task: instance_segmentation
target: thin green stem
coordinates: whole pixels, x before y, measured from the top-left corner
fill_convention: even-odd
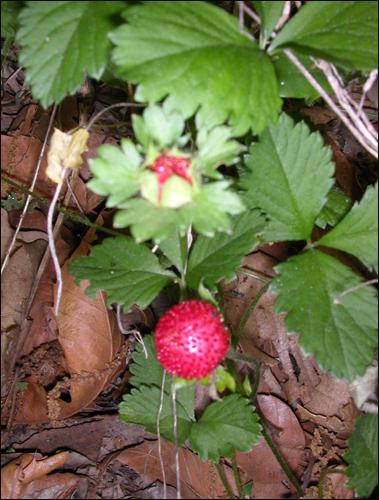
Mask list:
[[[219,463],[216,463],[215,465],[218,472],[220,478],[225,488],[230,499],[234,499],[235,498],[231,490],[223,471]]]
[[[67,210],[63,208],[59,207],[55,207],[55,211],[56,210],[66,215],[72,219],[77,221],[87,226],[92,227],[100,231],[116,236],[126,237],[126,236],[118,232],[98,225],[84,219],[76,215],[71,213]],[[12,181],[2,176],[1,175],[1,179],[11,185],[19,189],[23,192],[44,203],[49,206],[51,203],[45,199]]]
[[[235,350],[237,346],[240,338],[247,322],[257,303],[263,294],[268,290],[270,283],[271,282],[267,282],[258,293],[250,305],[243,319],[242,320],[232,344],[232,345]]]
[[[239,496],[239,497],[244,498],[244,493],[242,487],[238,469],[236,457],[235,452],[235,450],[234,449],[231,457],[232,461],[232,466],[236,483]]]
[[[248,272],[242,269],[238,268],[237,271],[238,273],[246,275],[252,278],[256,279],[265,283],[269,282],[270,281],[258,275],[254,274],[250,272]]]
[[[281,467],[295,488],[301,498],[305,495],[299,483],[281,456],[272,440],[268,434],[266,430],[263,426],[261,431],[268,445],[278,461]]]

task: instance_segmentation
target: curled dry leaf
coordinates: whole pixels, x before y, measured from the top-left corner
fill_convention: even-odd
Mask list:
[[[88,284],[82,282],[80,288],[75,285],[73,276],[67,272],[68,261],[62,268],[63,289],[59,315],[56,319],[59,327],[59,335],[58,339],[64,352],[71,378],[60,382],[47,394],[44,388],[38,385],[37,381],[32,377],[27,378],[28,386],[23,394],[22,403],[15,418],[16,423],[45,422],[51,420],[55,421],[67,418],[88,406],[125,365],[126,353],[126,346],[123,346],[123,338],[113,315],[106,307],[104,294],[99,292],[95,301],[85,295],[85,289]],[[90,248],[90,243],[94,238],[94,230],[92,228],[70,260],[87,253]]]
[[[41,458],[37,458],[36,455],[26,454],[22,455],[17,459],[3,467],[1,471],[1,499],[16,499],[21,497],[26,486],[35,481],[45,476],[65,463],[69,456],[69,452],[61,452],[51,457]]]
[[[281,455],[290,469],[294,472],[299,465],[304,453],[305,443],[304,433],[295,415],[289,406],[274,396],[259,395],[257,399],[261,410],[274,432],[272,438]],[[286,498],[290,493],[288,479],[265,440],[261,438],[260,442],[248,453],[236,452],[237,461],[238,465],[254,483],[254,490],[255,498]]]
[[[179,457],[181,484],[181,491],[183,499],[223,498],[226,493],[215,466],[211,461],[202,462],[198,456],[189,450],[183,447],[179,449]],[[158,441],[145,441],[141,445],[118,452],[113,457],[123,463],[142,475],[150,484],[158,480],[163,482],[162,472],[158,452]],[[166,480],[167,484],[176,487],[175,449],[172,443],[162,440],[162,457],[165,469]],[[229,484],[233,484],[230,477],[228,477]],[[107,458],[107,463],[109,463],[109,458]]]

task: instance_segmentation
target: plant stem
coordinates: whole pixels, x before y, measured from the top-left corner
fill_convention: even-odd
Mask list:
[[[231,490],[223,471],[219,463],[216,463],[215,465],[218,472],[220,478],[225,488],[230,499],[234,499],[235,498]]]
[[[127,237],[123,234],[118,232],[98,225],[90,222],[77,215],[73,214],[67,210],[63,208],[59,207],[55,207],[55,211],[56,210],[66,215],[72,219],[77,221],[87,226],[92,227],[100,231],[116,236]],[[46,205],[50,206],[50,202],[41,197],[7,178],[1,176],[1,179],[11,185],[19,189],[23,192],[46,204]]]
[[[262,424],[262,429],[261,431],[268,445],[278,461],[281,467],[297,491],[300,497],[304,497],[304,493],[299,483],[281,456],[272,440],[269,436],[266,430]]]
[[[241,498],[244,498],[244,493],[242,487],[240,478],[236,459],[235,451],[234,449],[231,457],[232,461],[232,466],[234,474],[237,487],[238,493]]]
[[[261,289],[256,296],[250,305],[238,329],[235,337],[232,344],[232,345],[235,350],[237,346],[245,326],[247,322],[257,303],[263,294],[268,290],[270,283],[271,282],[267,282]]]

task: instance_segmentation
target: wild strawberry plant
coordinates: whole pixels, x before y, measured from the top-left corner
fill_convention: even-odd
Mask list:
[[[90,163],[93,176],[87,187],[107,198],[107,207],[118,207],[114,227],[130,227],[132,237],[109,238],[93,248],[91,256],[78,258],[68,268],[78,281],[89,279],[88,295],[94,297],[97,290],[106,290],[109,305],[115,301],[126,310],[134,303],[145,309],[166,285],[178,286],[181,300],[198,293],[202,302],[184,301],[159,321],[154,338],[146,336],[147,360],[138,345],[133,357],[131,389],[120,409],[121,417],[156,433],[164,369],[169,372],[164,385],[160,430],[162,436],[173,441],[171,386],[177,387],[177,441],[180,446],[189,436],[193,448],[201,458],[218,462],[220,455],[231,456],[235,450],[248,451],[260,438],[260,426],[251,400],[253,396],[248,381],[237,381],[221,363],[225,356],[233,360],[237,353],[228,349],[226,332],[216,308],[219,280],[231,281],[244,257],[261,242],[304,241],[303,251],[276,267],[277,274],[268,287],[276,294],[275,313],[287,313],[285,320],[288,334],[300,333],[300,344],[305,354],[314,354],[322,369],[349,381],[364,373],[373,360],[377,344],[376,289],[363,285],[362,278],[341,262],[322,251],[323,246],[354,254],[369,270],[378,272],[377,235],[377,184],[368,188],[360,203],[352,204],[333,187],[335,167],[319,133],[281,111],[283,97],[314,100],[320,95],[311,78],[329,93],[329,83],[310,57],[330,62],[347,77],[353,70],[365,75],[377,67],[377,2],[307,2],[284,23],[282,13],[288,2],[251,2],[261,21],[257,40],[230,14],[205,2],[26,2],[2,3],[2,36],[13,37],[21,48],[19,59],[34,97],[46,107],[77,91],[85,72],[94,79],[115,79],[136,84],[135,101],[148,104],[142,115],[132,115],[135,139],[122,138],[120,146],[101,146]],[[362,416],[350,441],[352,447],[346,456],[351,487],[358,487],[357,495],[369,495],[376,483],[377,447],[377,426],[369,416]],[[220,391],[228,389],[230,394],[211,404],[197,422],[194,413],[194,385],[176,379],[204,377]],[[327,223],[333,228],[316,242],[311,237],[315,225],[325,228]],[[289,57],[289,48],[311,77],[306,79]],[[363,450],[356,435],[371,432]],[[364,473],[358,464],[366,459]],[[191,351],[202,355],[191,360]]]

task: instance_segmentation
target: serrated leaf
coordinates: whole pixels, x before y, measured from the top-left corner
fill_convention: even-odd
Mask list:
[[[337,226],[318,241],[316,245],[323,245],[345,251],[354,255],[364,263],[368,267],[372,269],[373,267],[378,274],[378,183],[374,186],[368,187],[360,203],[355,203],[351,210]]]
[[[176,210],[156,206],[146,200],[139,198],[135,198],[122,203],[120,208],[124,209],[117,212],[114,219],[114,227],[120,228],[130,226],[132,234],[137,242],[153,239],[158,245],[171,234],[177,227],[181,235],[185,234],[191,221],[190,214],[184,213],[182,208]]]
[[[310,102],[320,97],[318,91],[311,85],[284,53],[279,53],[272,57],[272,61],[277,77],[279,84],[279,95],[283,98],[293,98],[300,99],[307,98]],[[333,92],[324,74],[319,68],[315,67],[309,56],[293,51],[299,60],[328,94]]]
[[[132,389],[130,394],[123,397],[124,401],[120,405],[119,413],[121,419],[125,422],[140,425],[145,427],[147,431],[157,434],[157,419],[161,396],[161,391],[156,387],[151,387],[141,386],[140,390]],[[162,437],[169,441],[174,442],[173,427],[173,410],[171,397],[164,392],[162,412],[160,422],[160,432]],[[178,446],[181,446],[189,436],[192,423],[182,405],[177,400],[176,404],[177,418]]]
[[[351,488],[357,488],[356,496],[360,498],[369,498],[375,487],[378,483],[378,417],[373,413],[368,415],[361,415],[355,425],[352,436],[347,440],[349,450],[342,458],[350,464],[346,469],[346,473],[349,477],[349,482],[345,485]]]
[[[231,136],[231,131],[230,127],[220,126],[212,129],[213,130],[201,129],[199,132],[196,139],[196,143],[198,147],[199,170],[203,175],[215,178],[222,178],[221,174],[216,171],[217,167],[222,164],[229,166],[238,161],[238,154],[243,150],[243,146],[236,141],[230,140]]]
[[[340,298],[340,304],[335,304],[334,299],[342,293],[362,282],[359,276],[334,258],[317,250],[309,250],[276,267],[278,275],[270,284],[270,291],[279,294],[275,301],[274,307],[277,314],[288,312],[285,321],[288,334],[300,333],[299,343],[306,355],[315,354],[317,361],[325,371],[329,371],[337,378],[343,378],[351,382],[357,375],[363,375],[367,366],[373,361],[374,349],[377,344],[377,296],[375,288],[370,286],[362,287]]]
[[[158,207],[143,199],[131,199],[119,205],[120,210],[116,215],[114,221],[114,227],[125,227],[130,225],[132,234],[137,241],[153,239],[158,245],[169,236],[177,226],[180,235],[184,236],[191,222],[197,232],[211,236],[217,231],[231,232],[231,217],[227,214],[234,214],[242,212],[245,207],[237,193],[227,189],[230,184],[227,180],[218,182],[211,182],[202,186],[200,191],[195,195],[193,203],[188,203],[177,209]]]
[[[169,236],[165,240],[160,243],[160,248],[166,256],[178,270],[183,276],[186,261],[187,257],[187,238],[181,236],[176,226]]]
[[[269,222],[263,236],[265,241],[280,241],[309,239],[317,217],[326,200],[326,196],[333,183],[334,164],[330,162],[332,154],[330,147],[325,147],[321,135],[317,132],[311,134],[307,125],[303,122],[296,125],[289,116],[282,114],[277,124],[271,125],[261,134],[259,143],[253,143],[246,158],[246,165],[252,171],[241,178],[241,187],[247,191],[246,196],[252,206],[257,206],[266,212]]]
[[[371,1],[326,1],[322,2],[308,2],[300,10],[285,26],[272,43],[268,51],[272,55],[278,48],[292,47],[299,51],[327,61],[348,70],[358,69],[366,72],[378,67],[378,9],[377,2]]]
[[[152,387],[154,386],[160,389],[163,378],[163,367],[156,357],[156,352],[152,335],[146,335],[143,339],[148,356],[146,360],[141,344],[137,344],[134,352],[132,356],[133,362],[130,366],[130,370],[133,375],[130,379],[130,384],[139,389],[143,386]],[[190,386],[184,387],[177,391],[176,396],[177,401],[182,405],[190,419],[194,421],[194,383]],[[165,391],[168,395],[171,394],[171,387],[173,377],[166,372]]]
[[[326,226],[328,224],[333,227],[348,213],[351,208],[353,203],[352,199],[345,195],[343,191],[338,188],[333,187],[330,191],[328,195],[327,201],[323,207],[316,221],[316,225],[324,229]]]
[[[260,42],[260,47],[264,49],[283,11],[285,3],[284,1],[252,1],[254,6],[261,19]]]
[[[107,202],[107,206],[112,207],[119,205],[138,191],[140,187],[139,176],[139,166],[143,162],[135,146],[130,140],[121,139],[121,149],[113,145],[106,145],[102,146],[97,149],[98,157],[89,160],[91,171],[96,177],[92,179],[87,183],[87,187],[96,193],[105,196],[109,196]]]
[[[228,214],[236,215],[244,211],[245,206],[238,194],[227,189],[231,182],[225,181],[211,182],[203,185],[200,191],[195,197],[194,202],[183,207],[183,211],[188,211],[193,222],[194,229],[201,234],[208,236],[213,236],[218,231],[231,232],[232,220]]]
[[[163,269],[157,258],[146,246],[136,244],[132,238],[115,237],[106,239],[101,245],[93,247],[91,257],[82,256],[69,264],[69,272],[77,278],[77,283],[83,280],[90,280],[91,284],[86,290],[88,297],[95,298],[97,290],[104,290],[107,294],[107,307],[114,301],[124,306],[125,312],[135,302],[141,309],[145,309],[152,301],[163,287],[177,276],[173,273]]]
[[[233,218],[232,234],[224,234],[218,233],[212,239],[201,235],[197,238],[190,255],[187,274],[187,281],[189,286],[196,290],[203,278],[207,286],[214,291],[216,288],[216,284],[221,278],[225,278],[227,282],[231,281],[235,276],[235,270],[241,263],[245,256],[253,250],[257,244],[257,240],[256,235],[264,229],[264,221],[257,209],[243,214]]]
[[[115,28],[115,15],[125,7],[124,2],[89,1],[85,2],[57,1],[50,2],[30,1],[19,15],[20,28],[17,33],[16,42],[22,46],[19,56],[19,63],[26,68],[25,74],[27,82],[31,85],[33,97],[39,99],[45,109],[54,102],[60,103],[68,93],[73,94],[82,83],[85,71],[91,77],[99,79],[107,65],[111,44],[107,36],[110,31]]]
[[[20,1],[12,1],[2,0],[1,3],[1,37],[4,38],[14,37],[18,21],[17,18],[18,14],[22,7],[24,2]]]
[[[248,400],[236,394],[233,394],[226,397],[220,402],[214,402],[208,406],[199,421],[194,424],[191,429],[190,440],[193,450],[199,454],[201,460],[205,461],[209,459],[218,464],[221,455],[225,457],[230,457],[235,449],[244,453],[250,451],[251,447],[259,442],[261,425],[258,422],[258,416],[254,411],[254,407],[250,405]]]
[[[240,32],[238,20],[221,9],[207,3],[194,1],[174,2],[154,1],[130,5],[124,15],[128,22],[109,35],[116,46],[113,55],[114,61],[119,67],[120,74],[133,83],[140,83],[135,96],[136,100],[143,102],[157,102],[170,94],[165,104],[167,109],[180,111],[186,120],[197,111],[196,122],[198,128],[209,128],[224,123],[228,118],[232,128],[232,133],[236,136],[243,135],[252,127],[255,133],[262,132],[269,120],[275,122],[281,106],[274,69],[268,56],[257,48],[256,43]]]
[[[24,195],[23,196],[21,200],[17,200],[17,195],[13,190],[8,196],[6,200],[1,200],[1,205],[5,210],[10,211],[14,208],[17,209],[23,209],[25,205],[26,199]],[[37,202],[33,203],[29,203],[27,210],[28,213],[34,212],[33,211],[37,204]]]

